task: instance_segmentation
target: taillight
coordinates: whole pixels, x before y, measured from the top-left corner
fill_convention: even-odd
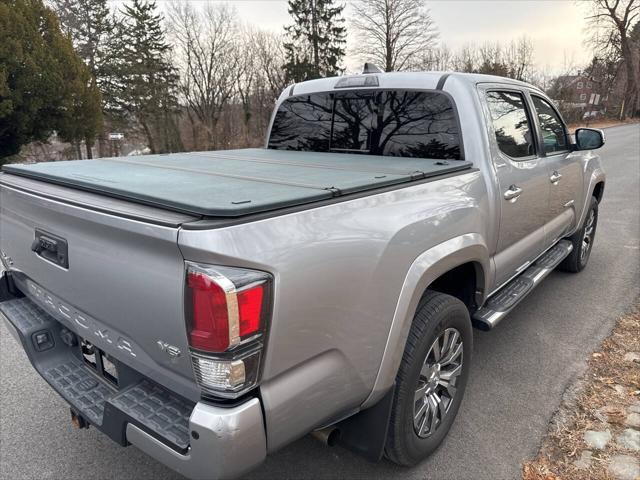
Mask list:
[[[192,310],[192,320],[190,334],[190,343],[193,348],[215,352],[225,351],[230,345],[229,336],[229,321],[228,308],[225,291],[216,283],[204,274],[197,272],[189,272],[188,277],[188,286],[191,290]]]
[[[225,397],[236,397],[257,385],[263,342],[263,337],[270,311],[272,277],[268,273],[253,270],[189,263],[187,265],[186,297],[186,318],[193,366],[196,379],[203,389],[213,394]]]
[[[239,330],[240,339],[256,333],[260,329],[264,290],[264,285],[257,285],[238,293]]]

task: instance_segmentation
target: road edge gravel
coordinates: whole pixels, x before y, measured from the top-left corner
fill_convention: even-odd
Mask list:
[[[620,317],[597,351],[586,360],[587,368],[564,392],[560,405],[550,420],[547,433],[542,440],[537,457],[523,465],[522,479],[530,480],[640,480],[640,299],[636,299],[634,307]]]

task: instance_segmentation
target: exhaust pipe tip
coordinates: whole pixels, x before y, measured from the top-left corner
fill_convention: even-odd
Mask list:
[[[318,440],[326,446],[331,447],[336,445],[340,439],[340,430],[335,427],[328,427],[323,429],[318,430],[311,432],[312,436]]]

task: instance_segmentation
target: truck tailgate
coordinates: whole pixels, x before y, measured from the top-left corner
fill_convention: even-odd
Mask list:
[[[179,219],[175,218],[161,224],[129,218],[69,203],[10,185],[10,175],[0,175],[0,247],[4,263],[11,269],[21,290],[61,322],[98,347],[143,374],[188,398],[198,398],[189,357],[183,309],[184,263],[177,245]],[[38,251],[34,240],[39,236],[55,244],[55,249]],[[159,346],[159,342],[176,347],[183,355],[169,357]]]

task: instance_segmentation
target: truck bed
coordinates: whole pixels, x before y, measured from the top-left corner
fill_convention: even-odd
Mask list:
[[[235,217],[305,204],[330,198],[392,185],[400,184],[471,168],[472,162],[331,153],[320,153],[259,149],[236,150],[109,158],[81,161],[48,162],[35,164],[10,164],[2,167],[4,172],[55,184],[109,196],[185,214],[209,217]]]

